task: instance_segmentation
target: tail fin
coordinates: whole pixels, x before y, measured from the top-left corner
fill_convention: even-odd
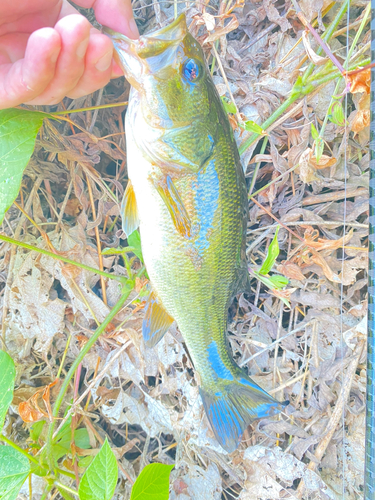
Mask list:
[[[206,390],[201,387],[200,392],[207,417],[217,440],[224,449],[229,452],[233,451],[238,447],[243,433],[247,426],[255,419],[273,415],[279,413],[288,402],[281,403],[274,399],[256,384],[249,379],[241,377],[240,381],[234,382],[226,381],[224,387],[218,384],[218,391],[214,393]]]

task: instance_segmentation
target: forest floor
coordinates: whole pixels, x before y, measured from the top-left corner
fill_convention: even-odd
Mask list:
[[[67,98],[59,106],[37,108],[56,111],[71,110],[70,122],[45,121],[23,181],[17,206],[10,207],[2,226],[3,234],[46,250],[52,248],[65,257],[130,279],[132,286],[128,301],[84,359],[65,401],[79,397],[94,379],[90,399],[82,401],[73,424],[88,430],[91,450],[75,449],[80,459],[90,457],[107,437],[121,465],[120,478],[114,498],[129,498],[131,484],[145,465],[154,461],[176,465],[171,474],[171,500],[341,499],[343,490],[347,500],[362,498],[363,486],[366,376],[365,371],[367,302],[369,149],[369,71],[354,74],[346,82],[332,62],[332,54],[343,67],[351,69],[368,62],[370,47],[369,2],[354,0],[335,24],[342,2],[300,0],[298,13],[290,1],[257,0],[210,2],[173,2],[137,0],[132,4],[141,34],[164,26],[174,18],[174,10],[185,11],[191,32],[202,44],[218,93],[232,102],[230,118],[240,150],[249,188],[248,257],[250,269],[259,269],[277,228],[280,252],[272,272],[290,279],[285,289],[272,291],[253,278],[253,295],[237,295],[230,309],[228,337],[235,361],[278,400],[291,402],[279,416],[255,421],[247,430],[237,451],[229,455],[219,447],[207,422],[199,395],[196,376],[180,333],[174,325],[155,349],[146,348],[141,336],[145,280],[136,241],[127,242],[121,228],[120,202],[127,182],[124,124],[126,105],[82,112],[76,109],[127,102],[130,87],[123,77],[112,81],[103,90],[74,101]],[[63,377],[81,349],[122,294],[120,283],[8,243],[0,244],[0,276],[3,337],[17,368],[16,391],[4,432],[23,448],[29,436],[30,425],[20,419],[18,405],[55,380],[61,366]],[[304,22],[309,21],[320,37],[332,26],[327,55]],[[33,498],[38,499],[41,489],[37,478],[33,484]],[[74,470],[71,453],[66,454],[64,465]],[[260,137],[253,122],[265,127]],[[29,498],[26,486],[19,498]],[[136,252],[118,250],[131,245]],[[265,121],[274,114],[273,124]],[[51,404],[56,394],[51,389]]]

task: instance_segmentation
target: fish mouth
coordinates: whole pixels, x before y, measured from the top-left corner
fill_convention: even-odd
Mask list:
[[[180,43],[184,38],[188,32],[185,14],[182,14],[168,25],[156,31],[146,35],[142,35],[139,39],[135,40],[129,38],[125,35],[117,33],[109,28],[104,27],[103,30],[111,38],[118,53],[121,51],[127,51],[132,53],[142,59],[146,59],[161,54],[171,46]]]

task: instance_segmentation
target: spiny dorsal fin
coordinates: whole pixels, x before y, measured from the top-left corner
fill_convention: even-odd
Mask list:
[[[167,207],[176,228],[180,235],[186,238],[190,238],[192,233],[191,222],[185,207],[173,182],[169,175],[161,182],[157,182],[155,186],[160,195]]]
[[[129,180],[124,194],[121,207],[122,219],[122,226],[123,230],[127,237],[131,234],[138,228],[139,224],[139,219],[134,189],[130,180]]]
[[[145,315],[142,326],[143,339],[148,347],[154,347],[162,338],[172,324],[174,320],[165,310],[158,298],[156,296],[154,292],[151,292],[148,298],[145,309]]]

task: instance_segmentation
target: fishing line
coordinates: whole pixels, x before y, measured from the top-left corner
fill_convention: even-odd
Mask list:
[[[374,107],[375,75],[375,67],[371,68],[371,82],[370,109],[371,113],[370,132],[370,174],[369,197],[369,248],[368,303],[368,327],[367,350],[367,376],[366,413],[365,465],[365,479],[364,483],[365,487],[364,496],[364,500],[375,500],[375,427],[374,423],[375,415],[375,382],[374,378],[375,358],[375,339],[374,335],[375,319],[375,303],[374,299],[375,291],[375,255],[374,251],[375,235],[375,148],[375,111]],[[375,58],[375,0],[371,0],[371,61],[373,62]]]
[[[345,445],[345,404],[346,402],[344,396],[345,391],[344,382],[344,350],[345,344],[343,335],[344,331],[343,319],[344,313],[344,274],[345,248],[342,249],[341,264],[341,274],[340,297],[340,347],[342,360],[341,363],[341,385],[342,413],[341,417],[342,431],[342,484],[342,498],[345,499],[345,468],[346,464]],[[349,134],[347,117],[348,103],[348,93],[345,89],[344,96],[345,109],[344,142],[344,189],[343,212],[343,232],[342,237],[345,242],[346,230],[347,206],[347,168],[348,132]],[[346,61],[345,68],[349,67],[349,35],[350,13],[350,0],[347,0],[346,27]],[[344,81],[346,85],[346,79]]]

